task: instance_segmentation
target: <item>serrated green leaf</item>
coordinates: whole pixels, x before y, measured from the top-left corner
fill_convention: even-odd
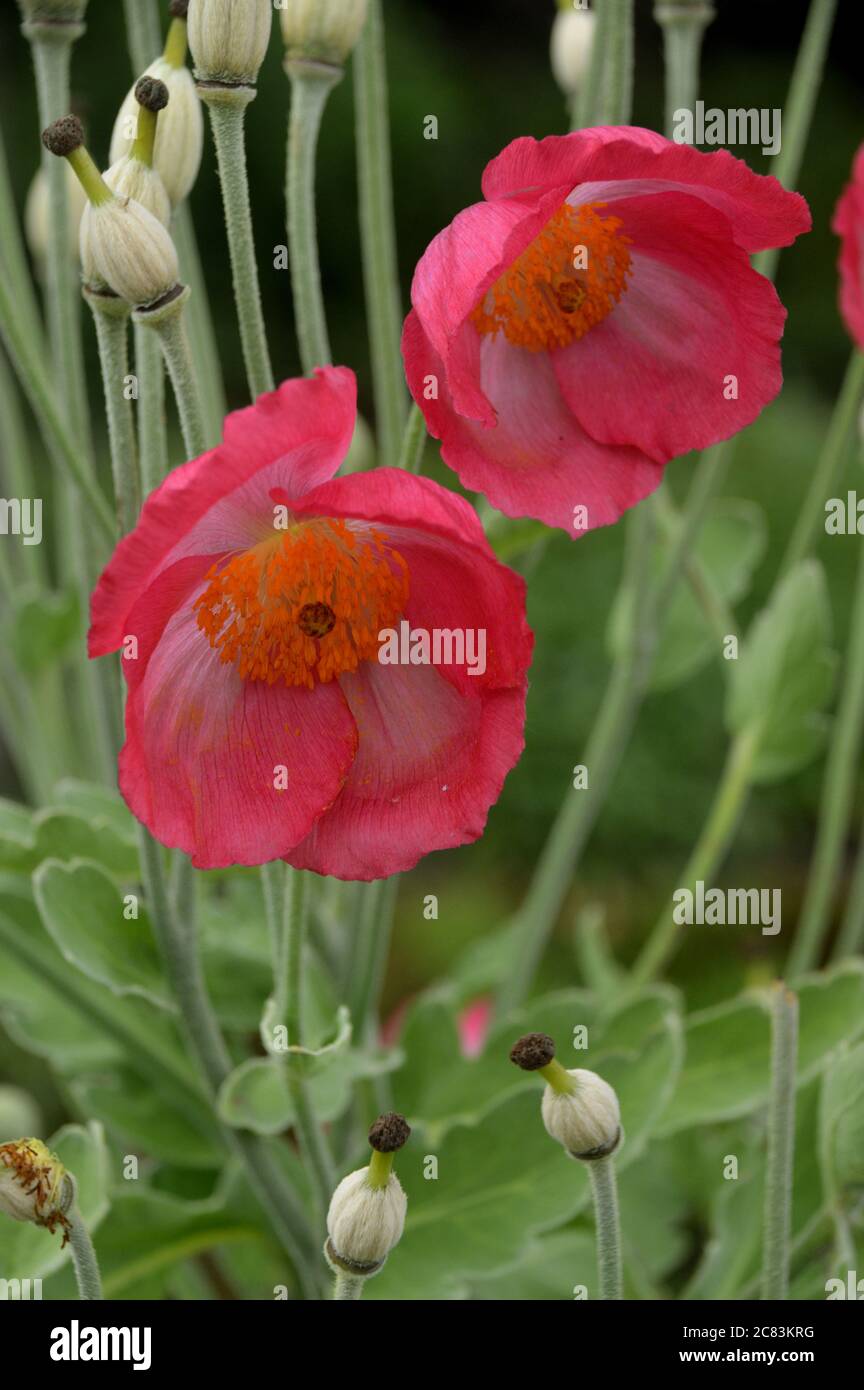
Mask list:
[[[833,690],[837,658],[830,648],[831,614],[823,572],[817,562],[805,561],[792,569],[775,591],[769,606],[756,617],[733,670],[726,713],[727,727],[734,734],[758,730],[758,747],[750,772],[752,781],[766,783],[778,780],[806,766],[824,745],[827,727],[824,711]]]

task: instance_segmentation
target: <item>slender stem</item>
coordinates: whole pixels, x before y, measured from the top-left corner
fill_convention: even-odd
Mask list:
[[[632,109],[634,64],[633,45],[633,0],[605,0],[604,7],[609,9],[604,46],[604,71],[602,105],[603,117],[602,124],[623,125],[630,123]]]
[[[761,1300],[785,1300],[788,1295],[791,1214],[794,1161],[796,1075],[798,1040],[798,997],[778,982],[772,1002],[771,1086],[768,1119],[768,1142],[764,1210],[764,1225]]]
[[[73,1210],[70,1220],[70,1242],[73,1265],[80,1299],[87,1301],[102,1301],[104,1298],[99,1267],[93,1244],[77,1205]]]
[[[383,13],[381,0],[370,0],[369,15],[353,59],[361,240],[380,462],[387,467],[398,464],[400,442],[409,406],[401,358],[402,311],[399,284],[393,197]]]
[[[416,474],[421,471],[428,435],[424,416],[418,405],[412,404],[403,434],[398,461],[398,466],[405,471]]]
[[[571,129],[587,128],[599,123],[601,116],[602,86],[608,40],[610,7],[605,2],[595,8],[596,17],[589,69],[583,86],[571,103]]]
[[[831,739],[821,797],[817,838],[801,916],[787,966],[788,975],[791,979],[814,967],[820,954],[835,893],[854,802],[864,728],[864,553],[862,549],[859,559],[844,680]]]
[[[208,103],[217,156],[233,277],[234,293],[249,387],[253,398],[273,389],[274,384],[262,308],[249,194],[245,144],[245,104],[223,104],[212,101]],[[249,88],[249,93],[247,101],[255,95]]]
[[[325,64],[295,62],[287,66],[292,93],[287,160],[286,193],[294,309],[303,371],[309,375],[317,366],[329,365],[332,360],[322,289],[318,250],[315,188],[317,147],[321,121],[330,92],[342,76],[342,70]]]
[[[701,48],[705,29],[715,17],[714,5],[708,0],[686,0],[670,3],[666,0],[658,0],[654,14],[663,31],[665,71],[665,127],[667,136],[671,137],[675,124],[675,112],[681,110],[693,112],[698,97]]]
[[[19,397],[5,352],[0,347],[0,455],[3,465],[2,495],[23,498],[29,495],[33,485],[33,475],[28,436],[24,424]],[[44,548],[40,545],[21,545],[18,549],[18,556],[23,577],[40,585],[46,578]]]
[[[133,71],[139,75],[158,57],[162,50],[162,37],[157,0],[123,0],[128,43]]]
[[[336,1272],[333,1297],[334,1301],[356,1301],[362,1299],[363,1288],[365,1281],[362,1277],[350,1274],[342,1270]]]
[[[168,471],[168,458],[165,410],[165,368],[159,340],[154,333],[142,324],[134,324],[135,366],[138,383],[138,441],[142,493],[145,497],[163,481]]]
[[[716,795],[707,819],[685,870],[682,885],[692,893],[698,882],[710,880],[725,856],[735,835],[750,786],[752,765],[758,746],[758,732],[754,730],[740,735],[733,741]],[[630,987],[634,991],[652,980],[663,968],[673,952],[680,937],[681,929],[674,917],[675,900],[671,898],[660,916],[630,975]]]
[[[0,330],[21,385],[36,416],[47,447],[57,455],[79,490],[102,537],[110,542],[114,533],[111,508],[92,475],[85,457],[76,444],[59,410],[45,362],[27,336],[16,310],[15,300],[4,269],[0,274]]]
[[[189,337],[194,360],[197,366],[202,398],[202,406],[207,432],[208,447],[213,447],[220,441],[227,408],[221,366],[217,349],[214,327],[190,208],[186,203],[175,209],[172,221],[172,231],[177,249],[183,282],[189,286],[191,293],[187,312]]]
[[[109,441],[118,523],[121,535],[130,532],[136,523],[141,503],[134,421],[131,400],[126,397],[126,382],[129,372],[128,347],[129,313],[117,313],[114,307],[105,310],[99,306],[98,298],[93,297],[90,301],[97,338],[109,433]]]
[[[812,0],[784,109],[782,146],[772,172],[785,187],[792,188],[797,181],[819,91],[838,0]],[[781,248],[768,248],[754,259],[754,269],[773,280]]]
[[[857,431],[858,411],[864,389],[864,354],[856,348],[851,354],[840,393],[835,404],[828,430],[802,506],[780,568],[780,575],[787,573],[793,566],[811,552],[820,523],[825,521],[825,503],[835,490],[842,465]]]
[[[22,321],[22,329],[44,356],[44,332],[22,237],[2,136],[0,131],[0,266],[5,267],[10,283],[15,286],[18,316]]]
[[[185,315],[182,311],[163,319],[155,327],[171,380],[180,418],[184,442],[188,460],[207,452],[207,439],[200,390],[185,328]],[[135,320],[147,325],[146,314]]]
[[[600,1299],[605,1300],[622,1300],[623,1288],[620,1222],[614,1157],[610,1155],[587,1163],[591,1183],[595,1217],[598,1272]]]
[[[363,1044],[373,1026],[379,1003],[390,945],[398,883],[398,878],[394,877],[364,885],[360,899],[359,920],[355,928],[352,956],[348,969],[347,995],[356,1042]]]

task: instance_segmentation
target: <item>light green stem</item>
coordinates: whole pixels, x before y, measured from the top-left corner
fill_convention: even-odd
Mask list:
[[[675,123],[675,111],[694,112],[699,90],[700,53],[705,29],[715,16],[714,5],[706,0],[686,0],[670,3],[666,0],[658,0],[653,13],[663,32],[665,71],[665,129],[667,136],[671,138]]]
[[[274,384],[262,308],[249,193],[245,144],[245,105],[210,101],[209,106],[210,116],[217,156],[233,277],[234,293],[249,388],[253,398],[273,390]]]
[[[610,8],[605,2],[594,8],[596,15],[593,40],[588,71],[582,88],[571,101],[571,129],[577,129],[591,127],[599,123],[601,118],[602,88],[608,39]]]
[[[55,453],[75,483],[103,539],[110,542],[115,534],[110,505],[94,480],[85,457],[77,446],[59,410],[45,362],[27,336],[16,310],[15,300],[5,271],[0,271],[0,330],[21,385],[31,405],[48,448]]]
[[[711,879],[728,851],[737,829],[750,787],[753,762],[758,747],[759,731],[751,730],[738,736],[732,743],[722,777],[710,812],[685,870],[681,886],[694,893],[697,882]],[[630,987],[634,992],[651,981],[664,967],[673,953],[681,934],[681,927],[674,920],[674,897],[667,904],[637,960],[630,975]]]
[[[153,327],[158,336],[171,382],[178,410],[187,458],[192,459],[206,452],[208,442],[197,375],[191,354],[185,324],[185,314],[182,307],[179,312],[162,320]],[[136,322],[147,324],[147,314],[136,318]]]
[[[4,267],[8,275],[10,284],[15,285],[17,310],[23,332],[43,355],[45,351],[44,332],[23,243],[16,205],[13,194],[3,140],[0,131],[0,267]]]
[[[363,1288],[365,1281],[363,1277],[350,1274],[342,1270],[338,1270],[335,1277],[334,1291],[333,1296],[334,1301],[357,1301],[362,1299]]]
[[[393,197],[384,30],[381,0],[371,0],[367,21],[353,59],[361,242],[366,302],[372,363],[379,460],[385,466],[397,466],[408,401],[401,356],[402,307],[399,286]]]
[[[0,455],[3,465],[3,481],[0,491],[6,497],[28,497],[33,486],[33,475],[28,436],[24,426],[19,397],[5,351],[0,347],[0,447]],[[43,545],[22,545],[18,548],[21,577],[41,585],[47,579]]]
[[[594,1208],[599,1288],[600,1300],[622,1300],[623,1288],[620,1221],[614,1157],[610,1155],[587,1163],[591,1184]]]
[[[223,423],[227,410],[221,365],[217,349],[213,322],[190,208],[186,203],[175,209],[172,221],[172,231],[177,249],[183,282],[188,285],[191,293],[187,310],[189,339],[200,386],[208,447],[213,447],[221,441]]]
[[[417,405],[413,403],[405,426],[399,455],[398,466],[405,471],[416,474],[421,471],[428,436],[424,415]]]
[[[763,1301],[785,1300],[788,1295],[791,1214],[794,1161],[796,1077],[798,1038],[798,999],[779,982],[774,989],[771,1019],[772,1042],[766,1178],[765,1185],[761,1297]]]
[[[322,290],[318,248],[315,184],[316,180],[316,154],[321,121],[330,92],[342,76],[342,69],[322,64],[294,62],[287,65],[292,94],[287,157],[286,195],[294,309],[302,365],[305,373],[310,374],[318,366],[330,365],[332,359]]]
[[[157,0],[123,0],[128,44],[132,66],[136,75],[140,75],[162,52],[162,39],[158,5]]]
[[[146,497],[163,481],[168,471],[165,401],[165,369],[162,351],[156,333],[137,322],[134,326],[135,366],[138,383],[138,441],[142,494]]]
[[[609,8],[604,46],[604,69],[602,96],[602,119],[599,124],[622,125],[630,123],[632,109],[634,65],[633,41],[633,0],[604,0],[604,8]]]
[[[785,574],[810,553],[813,547],[820,523],[824,523],[826,502],[834,493],[842,466],[857,431],[859,408],[864,390],[864,355],[856,347],[851,355],[840,393],[835,404],[828,430],[815,468],[812,473],[809,489],[802,505],[780,569],[781,576]]]
[[[139,514],[141,501],[137,462],[137,451],[132,404],[125,394],[126,382],[129,372],[128,347],[129,317],[99,307],[98,297],[91,297],[90,302],[96,332],[108,424],[110,453],[119,531],[123,536],[134,528]]]
[[[104,1298],[98,1262],[91,1238],[79,1210],[76,1205],[72,1212],[70,1220],[70,1242],[73,1265],[80,1299],[86,1301],[102,1301]]]
[[[800,919],[787,966],[788,977],[793,979],[815,966],[824,943],[828,921],[835,893],[853,808],[864,732],[864,552],[860,553],[842,690],[832,733],[821,797],[817,838]]]
[[[347,986],[347,996],[353,1024],[355,1041],[362,1045],[374,1027],[381,994],[390,946],[398,885],[398,876],[364,885],[360,900],[359,921],[355,929]]]

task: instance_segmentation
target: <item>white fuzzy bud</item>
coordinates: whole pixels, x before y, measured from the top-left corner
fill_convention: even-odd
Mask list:
[[[342,66],[356,45],[365,23],[368,11],[368,0],[280,0],[279,7],[282,31],[288,58],[315,61]]]
[[[81,259],[85,283],[92,287],[104,284],[133,306],[146,306],[162,298],[178,284],[179,264],[174,244],[168,231],[154,215],[135,201],[118,198],[86,207],[81,225]]]
[[[190,0],[187,19],[189,45],[194,61],[196,75],[201,81],[253,86],[266,54],[272,26],[272,0]]]
[[[129,154],[118,159],[103,175],[104,181],[119,198],[134,201],[142,206],[167,228],[170,224],[171,214],[171,203],[163,182],[157,171]]]
[[[594,40],[596,17],[592,10],[558,10],[552,29],[550,54],[553,73],[558,84],[567,96],[572,96],[581,88],[589,67]]]
[[[41,274],[50,251],[50,226],[51,212],[48,180],[44,170],[40,168],[32,180],[26,201],[25,214],[25,231],[29,249]],[[71,166],[65,165],[68,196],[68,240],[70,262],[77,262],[79,253],[79,231],[82,214],[87,203],[86,195]]]
[[[569,1094],[547,1085],[542,1098],[542,1118],[548,1133],[566,1148],[572,1156],[579,1158],[592,1158],[604,1156],[614,1151],[620,1140],[621,1134],[619,1102],[614,1089],[597,1074],[589,1070],[574,1069],[567,1072],[575,1083],[575,1090]]]
[[[373,1272],[385,1259],[401,1238],[404,1228],[407,1206],[407,1198],[397,1177],[391,1172],[385,1187],[373,1187],[369,1181],[369,1166],[351,1173],[339,1183],[332,1196],[327,1219],[327,1228],[333,1255],[350,1265]]]
[[[184,66],[174,66],[163,58],[159,58],[146,69],[145,75],[152,76],[163,82],[168,89],[169,99],[167,106],[160,113],[157,128],[153,161],[153,167],[160,176],[172,205],[176,206],[187,198],[197,178],[202,158],[204,134],[203,111],[190,70]],[[113,128],[109,159],[112,166],[124,155],[130,152],[135,137],[139,108],[132,86],[122,105]]]

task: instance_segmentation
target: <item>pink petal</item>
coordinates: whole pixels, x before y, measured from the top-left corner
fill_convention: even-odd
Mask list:
[[[314,378],[285,381],[277,391],[259,398],[254,405],[226,417],[224,444],[172,471],[162,485],[147,499],[135,530],[121,541],[100,579],[92,599],[89,651],[94,658],[120,646],[128,612],[138,595],[162,571],[188,555],[242,550],[271,533],[272,507],[268,492],[278,486],[298,497],[334,474],[350,446],[356,416],[356,381],[347,368],[321,368]]]
[[[357,755],[342,794],[302,844],[284,856],[291,865],[342,878],[371,880],[411,869],[424,854],[474,841],[482,834],[490,806],[498,799],[506,775],[518,759],[524,745],[525,687],[489,692],[473,698],[464,697],[432,667],[381,666],[370,662],[340,681],[357,723],[359,738]]]
[[[618,202],[614,211],[624,224],[622,233],[632,239],[633,265],[627,288],[610,315],[580,339],[551,355],[562,395],[586,431],[602,444],[631,444],[660,463],[733,435],[754,420],[782,386],[779,343],[786,314],[771,283],[751,269],[748,255],[729,239],[726,220],[695,197],[669,193]],[[725,399],[728,376],[736,377],[738,399]]]
[[[833,229],[842,239],[839,259],[840,287],[839,297],[841,313],[848,332],[860,349],[864,350],[864,144],[857,152],[853,166],[853,176],[838,202],[832,225]]]
[[[636,127],[599,127],[537,141],[528,136],[515,140],[487,166],[482,183],[484,198],[510,200],[530,189],[535,197],[546,190],[567,185],[571,191],[578,190],[578,202],[607,201],[652,191],[648,183],[657,189],[692,193],[725,215],[737,244],[749,251],[790,245],[797,236],[810,230],[812,223],[807,203],[799,194],[785,190],[775,177],[756,174],[743,162],[724,150],[704,154],[691,146],[675,143],[652,131]]]
[[[549,355],[528,353],[507,343],[503,336],[483,339],[481,379],[483,389],[497,409],[497,426],[486,429],[456,412],[447,388],[443,366],[425,336],[416,314],[407,319],[403,336],[403,353],[411,392],[423,410],[430,433],[441,440],[442,456],[467,488],[484,493],[495,507],[511,517],[531,516],[563,529],[576,539],[585,530],[615,522],[624,511],[655,490],[662,478],[662,467],[635,448],[603,446],[584,430],[563,399]],[[439,400],[425,401],[420,384],[430,372],[440,378]],[[574,530],[574,509],[587,507],[587,527]]]

